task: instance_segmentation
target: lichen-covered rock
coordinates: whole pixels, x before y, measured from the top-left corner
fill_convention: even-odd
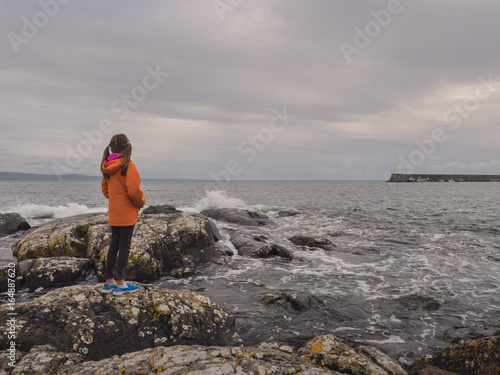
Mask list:
[[[34,347],[18,364],[15,370],[27,375],[45,373],[61,375],[97,374],[106,375],[133,374],[203,374],[208,375],[245,374],[262,374],[287,375],[291,374],[314,375],[368,374],[387,375],[400,375],[407,374],[398,363],[372,347],[360,347],[361,353],[351,357],[350,365],[337,370],[333,368],[332,356],[336,349],[346,349],[337,356],[346,358],[352,348],[333,336],[315,338],[302,349],[297,349],[285,344],[273,342],[258,347],[226,347],[216,346],[182,345],[167,347],[157,347],[95,361],[83,361],[82,355],[63,353],[52,347]],[[310,361],[309,351],[314,351],[316,361]],[[323,353],[325,361],[320,361],[318,356]],[[335,339],[335,347],[328,346]]]
[[[275,257],[275,256],[287,259],[292,259],[292,255],[289,250],[282,246],[266,242],[265,238],[257,236],[250,237],[233,231],[230,234],[230,240],[231,242],[242,256],[249,256],[257,258],[266,258]]]
[[[61,257],[54,258],[40,258],[21,261],[18,268],[21,270],[24,282],[23,285],[28,288],[69,286],[74,284],[85,275],[90,265],[90,260],[83,258]]]
[[[81,220],[71,220],[69,221],[59,220],[43,226],[30,233],[12,245],[13,253],[20,261],[45,257],[67,256],[72,257],[86,257],[87,247],[87,235],[90,227],[100,224],[106,224],[108,219],[106,215],[101,215]]]
[[[174,346],[172,347],[158,347],[101,360],[76,363],[75,358],[63,353],[50,352],[38,350],[34,353],[27,356],[15,367],[20,370],[19,374],[31,375],[45,373],[60,375],[83,375],[88,374],[111,375],[134,374],[179,374],[232,375],[268,374],[339,375],[339,373],[318,367],[311,364],[302,362],[297,356],[281,350],[268,347],[256,348],[252,347],[188,346]]]
[[[319,366],[343,373],[355,375],[406,375],[407,373],[399,363],[375,348],[356,344],[342,339],[333,335],[327,335],[314,338],[301,350],[303,360],[307,361]]]
[[[127,270],[127,279],[140,281],[147,280],[154,280],[164,275],[182,276],[194,273],[197,267],[225,256],[224,252],[214,245],[220,236],[214,224],[202,215],[194,213],[175,213],[167,215],[163,214],[149,215],[142,216],[137,224],[133,235]],[[100,280],[104,280],[105,261],[109,244],[109,235],[100,228],[94,228],[88,240],[93,249],[89,250],[95,260],[96,272]]]
[[[247,210],[234,208],[212,208],[201,211],[201,214],[213,219],[230,223],[246,226],[262,226],[267,225],[272,223],[268,216],[255,212]]]
[[[65,353],[58,351],[56,347],[49,345],[41,345],[33,348],[25,355],[17,361],[14,367],[10,366],[7,364],[3,364],[2,368],[5,370],[12,369],[11,375],[28,375],[53,374],[58,371],[61,366],[73,367],[77,364],[85,361],[85,357],[76,353]]]
[[[227,252],[214,245],[220,236],[215,225],[202,214],[177,212],[169,214],[158,214],[142,215],[134,230],[127,269],[127,279],[135,281],[155,280],[164,275],[182,276],[196,273],[197,266],[224,258]],[[105,265],[111,237],[111,233],[106,215],[98,215],[90,218],[66,221],[60,220],[39,228],[12,245],[13,251],[20,261],[44,257],[56,257],[67,256],[79,258],[89,258],[100,281],[105,279]]]
[[[418,369],[427,365],[431,365],[441,369],[461,375],[496,375],[500,374],[500,336],[493,336],[474,340],[467,343],[453,345],[440,351],[434,355],[427,355],[420,359],[414,364],[414,368]]]
[[[3,237],[18,231],[26,230],[32,228],[28,223],[22,216],[17,213],[6,213],[4,214],[0,214],[0,237]]]
[[[111,356],[158,346],[187,345],[227,345],[232,343],[232,331],[235,320],[205,296],[186,290],[172,291],[151,285],[140,285],[140,291],[131,295],[117,296],[101,293],[102,284],[91,286],[73,286],[55,290],[33,301],[16,304],[17,322],[16,326],[18,350],[28,352],[34,347],[42,345],[51,345],[60,352],[81,354],[88,360],[97,360]],[[0,306],[0,325],[7,328],[8,305]],[[0,350],[7,349],[10,341],[6,331],[2,330],[0,334]]]
[[[292,236],[289,240],[294,244],[300,246],[304,246],[311,249],[317,248],[321,248],[328,251],[334,250],[335,246],[330,240],[323,238],[316,238],[309,236],[301,235]]]

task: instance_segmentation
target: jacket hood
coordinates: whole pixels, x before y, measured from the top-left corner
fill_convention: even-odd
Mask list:
[[[122,158],[120,158],[110,161],[105,161],[103,164],[103,170],[106,174],[111,175],[113,175],[120,171],[121,171]]]

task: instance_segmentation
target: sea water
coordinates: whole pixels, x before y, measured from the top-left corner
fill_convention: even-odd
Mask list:
[[[216,222],[224,243],[235,251],[228,267],[184,279],[162,278],[156,284],[173,289],[185,288],[201,291],[236,317],[236,327],[247,344],[258,345],[263,342],[332,333],[375,346],[405,363],[453,343],[497,333],[500,328],[500,247],[498,243],[500,215],[500,183],[387,183],[379,181],[238,181],[219,183],[216,190],[206,181],[143,181],[142,185],[148,205],[171,204],[184,211],[199,212],[208,207],[234,207],[260,212],[271,217],[277,225],[257,228],[242,228],[231,224]],[[107,211],[107,200],[101,195],[99,181],[0,181],[0,212],[19,212],[35,227],[55,219],[79,214]],[[288,248],[293,254],[293,261],[240,257],[228,240],[231,228],[250,234],[263,234],[271,241]],[[264,305],[262,299],[267,293],[278,297],[282,292],[314,298],[315,303],[305,312]],[[327,238],[337,246],[333,251],[303,249],[294,245],[287,239],[298,234]],[[0,239],[0,261],[4,263],[15,260],[9,247],[22,233]]]

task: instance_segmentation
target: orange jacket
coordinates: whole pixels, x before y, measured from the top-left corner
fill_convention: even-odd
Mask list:
[[[141,180],[139,174],[135,165],[131,161],[125,176],[121,176],[121,170],[120,166],[123,160],[122,158],[109,161],[104,161],[103,166],[104,172],[110,175],[109,179],[103,177],[101,185],[103,194],[109,201],[109,224],[112,226],[132,226],[137,223],[139,210],[145,205],[145,198],[143,192],[140,188]]]

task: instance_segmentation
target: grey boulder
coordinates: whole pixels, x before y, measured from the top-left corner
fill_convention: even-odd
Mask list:
[[[4,214],[0,214],[0,237],[3,237],[18,231],[29,230],[31,227],[28,223],[20,214],[16,213],[6,213]]]
[[[212,208],[201,211],[201,214],[218,221],[220,221],[246,226],[263,226],[271,224],[273,222],[267,216],[259,213],[247,210],[234,208]]]
[[[238,233],[234,231],[230,233],[230,240],[241,256],[249,256],[257,258],[263,258],[280,257],[286,259],[292,259],[292,255],[289,250],[282,246],[272,243],[267,243],[266,237],[260,236],[251,236]]]

